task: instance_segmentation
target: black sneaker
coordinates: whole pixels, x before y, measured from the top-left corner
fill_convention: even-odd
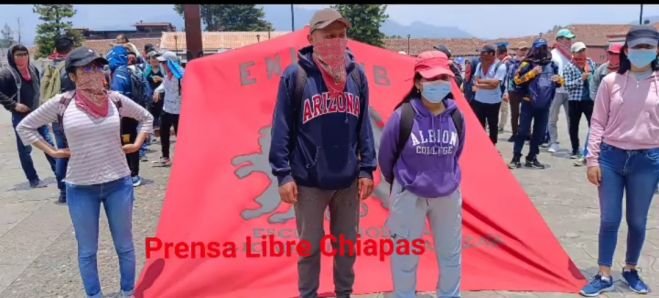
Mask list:
[[[47,186],[47,184],[40,180],[33,180],[35,181],[30,181],[29,184],[31,188],[46,188]]]
[[[513,135],[508,139],[508,142],[512,142],[511,143],[515,142],[516,137],[517,136]]]
[[[514,169],[521,168],[522,165],[519,158],[513,158],[513,159],[508,165],[509,169]]]
[[[66,197],[65,193],[60,193],[60,194],[57,201],[58,204],[66,204]]]
[[[527,167],[539,169],[545,169],[546,167],[546,166],[538,161],[537,158],[532,159],[534,160],[526,160],[525,166]]]

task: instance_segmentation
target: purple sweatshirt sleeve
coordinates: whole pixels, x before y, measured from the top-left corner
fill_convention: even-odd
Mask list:
[[[386,124],[381,137],[378,158],[380,169],[387,182],[390,183],[393,181],[393,171],[395,164],[395,156],[394,154],[397,149],[398,136],[400,121],[400,110],[396,110]]]

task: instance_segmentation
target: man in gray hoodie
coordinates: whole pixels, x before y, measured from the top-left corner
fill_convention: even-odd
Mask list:
[[[12,113],[12,123],[14,130],[21,120],[28,115],[31,111],[36,110],[40,103],[40,76],[38,70],[31,64],[28,49],[24,46],[19,44],[10,48],[7,55],[7,59],[9,66],[5,67],[0,70],[0,102],[6,109]],[[31,156],[31,146],[23,144],[16,133],[16,139],[20,162],[23,170],[31,188],[41,188],[46,186],[40,179],[35,169]],[[49,131],[48,126],[44,126],[38,129],[42,137],[52,145],[53,143]],[[54,174],[55,172],[55,160],[46,154],[46,157]]]

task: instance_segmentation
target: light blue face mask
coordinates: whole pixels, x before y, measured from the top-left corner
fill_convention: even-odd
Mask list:
[[[442,101],[451,91],[451,86],[450,82],[446,81],[442,81],[440,82],[426,82],[422,83],[423,87],[421,94],[424,99],[432,103],[438,103]]]
[[[634,66],[638,68],[642,68],[648,66],[653,61],[657,58],[657,48],[647,49],[631,49],[631,47],[628,51],[628,56],[630,63]]]

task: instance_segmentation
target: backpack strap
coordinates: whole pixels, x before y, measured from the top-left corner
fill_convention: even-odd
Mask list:
[[[413,126],[414,121],[416,113],[412,106],[411,102],[406,102],[401,105],[401,114],[399,126],[399,132],[397,146],[396,150],[394,153],[394,164],[397,163],[404,148],[406,144],[409,139]],[[393,180],[390,183],[390,193],[392,192],[393,184]]]
[[[462,113],[456,108],[451,112],[451,116],[457,131],[458,135],[459,138],[463,136],[464,123],[464,119]]]
[[[297,68],[295,86],[293,98],[294,109],[297,111],[301,105],[303,98],[307,80],[307,74],[305,69],[298,63]]]
[[[71,91],[64,93],[59,100],[59,107],[58,111],[57,118],[58,123],[63,124],[63,116],[68,105],[75,95],[75,91]]]

